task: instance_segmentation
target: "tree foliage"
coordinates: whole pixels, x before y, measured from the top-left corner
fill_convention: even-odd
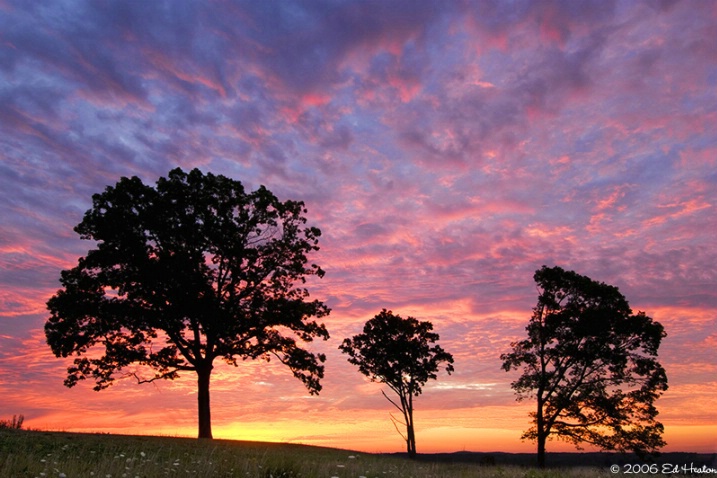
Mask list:
[[[280,201],[264,187],[248,193],[239,181],[195,169],[187,173],[178,168],[158,180],[156,188],[144,184],[138,177],[123,178],[113,187],[93,196],[93,205],[75,229],[82,239],[96,241],[96,247],[80,258],[76,267],[61,272],[62,288],[47,302],[51,315],[45,325],[46,339],[56,357],[76,356],[64,382],[68,388],[89,377],[95,381],[95,391],[109,387],[118,376],[134,376],[140,382],[177,378],[182,371],[198,373],[199,437],[211,437],[209,405],[209,379],[215,358],[237,366],[237,359],[279,358],[312,394],[319,393],[325,355],[310,353],[301,344],[329,336],[325,326],[309,319],[326,316],[330,310],[319,300],[311,300],[304,284],[308,276],[324,276],[324,272],[318,265],[307,265],[307,254],[318,249],[319,228],[307,227],[303,201]],[[150,366],[154,375],[143,378],[137,370]]]
[[[384,383],[399,396],[398,403],[382,392],[387,399],[402,413],[406,430],[406,436],[396,427],[406,442],[409,456],[414,457],[416,453],[415,432],[413,418],[413,399],[422,393],[422,388],[428,380],[437,378],[437,372],[444,362],[447,374],[453,373],[453,357],[438,345],[432,345],[439,339],[439,335],[432,332],[433,326],[429,321],[419,321],[412,317],[403,318],[385,309],[366,323],[361,334],[345,339],[339,348],[344,353],[348,354],[350,363],[357,366],[360,372],[374,381]]]
[[[657,360],[658,347],[666,335],[662,326],[641,312],[633,314],[626,299],[617,288],[560,268],[543,267],[533,276],[541,292],[527,328],[528,338],[511,344],[512,352],[501,356],[505,371],[522,368],[522,375],[511,385],[520,400],[534,399],[538,402],[536,412],[532,413],[533,425],[522,437],[538,442],[538,462],[543,467],[545,463],[545,440],[551,435],[579,446],[584,442],[608,450],[629,450],[642,454],[655,451],[666,443],[662,440],[663,426],[655,420],[658,412],[653,403],[667,388],[666,372]]]

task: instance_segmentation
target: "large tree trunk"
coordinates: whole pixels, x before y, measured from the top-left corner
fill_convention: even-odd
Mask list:
[[[539,468],[545,468],[546,464],[546,435],[541,431],[539,430],[537,440],[537,460]]]
[[[549,429],[547,431],[545,426],[544,405],[545,401],[544,392],[546,387],[545,381],[547,366],[544,349],[544,342],[541,336],[541,350],[540,354],[541,374],[539,381],[537,395],[537,406],[535,423],[537,431],[537,460],[539,468],[545,468],[546,462],[546,451],[545,447]],[[541,322],[542,320],[542,310],[541,312]]]
[[[203,438],[212,439],[210,403],[210,394],[209,389],[212,366],[210,363],[208,366],[199,367],[197,368],[198,380],[198,438],[202,439]]]
[[[537,440],[537,460],[539,468],[545,468],[546,462],[546,458],[545,456],[546,452],[545,445],[546,447],[547,434],[545,428],[545,420],[543,410],[542,390],[539,390],[538,403],[536,418]]]
[[[412,459],[416,457],[416,446],[415,433],[413,423],[409,423],[407,426],[407,448],[408,456]]]

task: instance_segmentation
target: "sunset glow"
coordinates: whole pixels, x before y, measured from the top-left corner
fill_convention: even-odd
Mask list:
[[[264,2],[256,1],[93,2],[0,0],[0,420],[22,413],[29,428],[110,433],[197,436],[196,374],[184,373],[178,380],[139,385],[129,378],[98,394],[86,380],[70,390],[62,386],[70,360],[54,358],[45,341],[46,302],[59,287],[60,270],[71,268],[93,245],[73,232],[96,194],[123,177],[136,175],[149,185],[175,167],[222,174],[243,182],[248,191],[264,185],[281,199],[304,200],[310,225],[321,228],[320,249],[310,259],[327,273],[306,283],[312,295],[333,309],[325,321],[332,338],[308,347],[328,356],[321,394],[312,397],[288,369],[274,362],[215,363],[211,386],[213,437],[312,444],[371,452],[404,450],[379,384],[367,381],[337,348],[383,308],[433,323],[442,347],[455,357],[455,374],[440,374],[416,401],[417,452],[489,451],[534,452],[535,444],[519,440],[535,404],[517,401],[509,385],[519,374],[501,371],[500,355],[523,336],[538,295],[532,276],[543,265],[558,266],[618,287],[635,311],[643,311],[666,328],[658,357],[668,374],[669,390],[657,402],[668,451],[717,452],[717,147],[717,1],[446,1],[401,0]],[[573,451],[571,444],[548,442],[548,451]]]

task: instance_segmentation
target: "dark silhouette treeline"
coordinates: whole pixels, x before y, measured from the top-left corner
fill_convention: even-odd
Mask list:
[[[702,453],[674,452],[662,453],[647,460],[633,453],[605,452],[550,452],[550,467],[560,468],[579,467],[607,468],[614,465],[657,464],[661,471],[663,465],[669,465],[699,468],[705,467],[717,470],[717,453]],[[421,453],[416,455],[415,459],[428,462],[455,463],[473,463],[479,465],[491,466],[496,465],[532,467],[536,465],[536,455],[532,453],[478,452],[460,451],[451,453]],[[407,456],[407,453],[391,453],[392,456]],[[683,475],[690,473],[678,473]]]

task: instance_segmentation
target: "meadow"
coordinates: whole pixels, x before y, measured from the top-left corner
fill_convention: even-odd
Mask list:
[[[87,434],[6,429],[0,431],[0,477],[14,478],[19,477],[67,478],[84,477],[112,478],[199,477],[300,478],[387,478],[391,477],[422,478],[481,478],[494,477],[517,478],[598,477],[615,476],[607,469],[577,467],[539,470],[535,468],[507,465],[487,465],[415,461],[396,456],[362,453],[345,450],[302,445],[222,440],[200,440],[189,438]]]

